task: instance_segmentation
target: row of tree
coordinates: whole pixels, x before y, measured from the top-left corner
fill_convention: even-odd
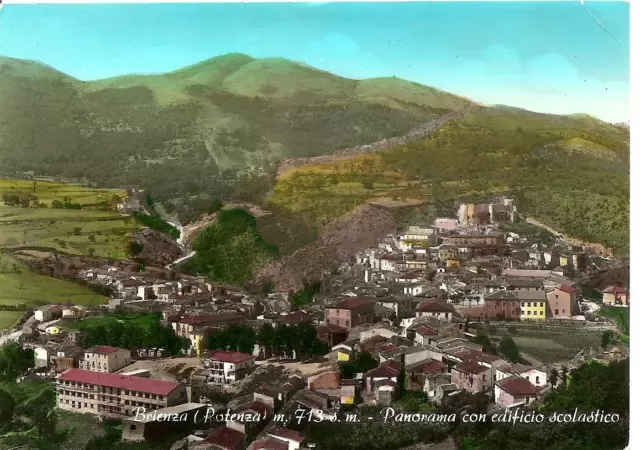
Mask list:
[[[164,326],[160,322],[161,318],[153,313],[143,320],[130,318],[119,320],[114,316],[109,316],[105,318],[86,320],[79,323],[78,330],[82,332],[79,338],[79,343],[84,349],[97,345],[109,345],[127,349],[164,348],[172,354],[178,354],[189,346],[189,341],[175,335],[172,329]]]
[[[276,326],[264,324],[257,333],[252,328],[241,325],[234,325],[226,329],[217,331],[210,335],[206,345],[209,350],[224,349],[252,353],[257,344],[260,348],[262,356],[266,358],[277,357],[294,357],[298,360],[319,355],[323,355],[329,352],[328,344],[318,339],[316,329],[312,324],[286,325],[280,324]]]

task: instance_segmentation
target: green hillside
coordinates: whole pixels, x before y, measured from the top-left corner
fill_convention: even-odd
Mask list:
[[[304,217],[320,225],[352,209],[358,204],[372,200],[421,200],[438,205],[440,210],[454,214],[455,203],[462,200],[481,201],[495,195],[504,194],[515,196],[520,211],[574,237],[607,245],[622,253],[629,251],[629,129],[612,126],[592,118],[559,116],[534,113],[515,108],[500,106],[480,109],[458,122],[449,123],[431,138],[379,153],[327,164],[303,167],[280,177],[269,202],[273,205]]]
[[[89,82],[80,81],[39,63],[0,57],[0,174],[13,176],[24,172],[87,180],[106,187],[133,185],[145,187],[172,212],[176,211],[182,220],[193,219],[199,211],[199,203],[218,197],[257,200],[271,187],[277,161],[286,157],[317,155],[402,134],[449,110],[469,103],[459,97],[395,78],[359,81],[342,78],[306,65],[279,58],[256,59],[240,54],[228,54],[171,73],[156,75],[134,75]]]

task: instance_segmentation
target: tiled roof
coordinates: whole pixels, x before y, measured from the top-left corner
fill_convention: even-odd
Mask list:
[[[435,300],[428,300],[417,306],[416,311],[421,312],[453,312],[454,308],[452,305],[443,303],[439,301]]]
[[[127,376],[116,373],[103,373],[78,369],[71,369],[59,376],[59,380],[90,384],[154,394],[165,396],[180,386],[180,384],[174,382],[131,376]]]
[[[627,292],[626,288],[625,288],[621,286],[609,286],[602,292],[616,295],[619,294],[626,294]]]
[[[372,369],[365,373],[365,376],[370,377],[393,377],[397,376],[401,368],[401,364],[399,361],[391,360],[383,363],[376,368]]]
[[[210,435],[206,438],[206,442],[214,444],[225,450],[237,450],[243,446],[245,439],[245,435],[239,431],[234,430],[225,426],[217,429]]]
[[[288,444],[283,441],[272,437],[268,437],[268,438],[255,441],[249,446],[247,450],[288,450],[289,448]]]
[[[440,361],[433,359],[429,359],[419,364],[422,366],[421,372],[425,374],[435,373],[437,372],[441,372],[447,368],[446,364]]]
[[[438,333],[437,329],[424,325],[422,325],[415,329],[416,333],[422,336],[433,335],[438,335]]]
[[[368,305],[372,305],[372,302],[366,299],[362,298],[350,298],[342,301],[333,306],[329,307],[332,309],[348,309],[346,310],[356,309]]]
[[[87,350],[88,353],[107,354],[109,354],[114,353],[120,350],[120,348],[116,347],[100,345],[99,346],[95,346]]]
[[[287,315],[281,316],[274,321],[276,322],[288,324],[298,324],[311,322],[313,319],[313,317],[305,312],[301,311],[297,311]]]
[[[619,286],[609,286],[602,292],[606,293],[615,294],[626,294],[627,290],[625,287]]]
[[[516,375],[512,376],[502,380],[497,383],[500,388],[506,392],[512,395],[537,395],[538,391],[534,385],[527,380]]]
[[[489,368],[478,363],[479,362],[468,360],[470,361],[465,361],[455,366],[454,369],[461,372],[473,374],[478,374],[491,369]]]
[[[347,329],[343,327],[334,324],[328,323],[327,324],[323,324],[318,326],[317,328],[317,332],[320,333],[336,333],[347,332]]]
[[[216,361],[220,361],[228,363],[240,363],[248,360],[254,357],[252,355],[240,352],[225,350],[215,350],[207,353],[207,358]]]
[[[570,286],[564,285],[563,285],[558,289],[561,291],[570,294],[574,294],[576,291],[576,289]]]
[[[287,439],[292,440],[301,444],[304,440],[304,436],[297,431],[281,427],[274,427],[266,433],[270,435]]]

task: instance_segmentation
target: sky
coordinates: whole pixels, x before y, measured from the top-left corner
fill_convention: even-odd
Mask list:
[[[345,77],[358,79],[385,76],[396,76],[464,96],[485,104],[504,104],[536,111],[560,114],[587,113],[611,122],[627,121],[629,117],[629,4],[622,2],[585,2],[583,6],[578,0],[566,2],[381,3],[263,4],[104,4],[82,5],[5,5],[0,12],[0,55],[39,61],[84,81],[134,73],[159,73],[174,70],[219,55],[234,52],[244,53],[254,57],[282,57],[301,62]]]

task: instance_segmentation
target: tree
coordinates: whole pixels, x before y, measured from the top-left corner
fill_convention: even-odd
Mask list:
[[[394,401],[400,400],[404,395],[406,391],[406,387],[405,385],[406,381],[405,360],[405,355],[401,353],[400,359],[401,367],[396,379],[397,384],[395,389],[393,393]]]
[[[606,350],[607,346],[612,343],[613,339],[613,332],[610,330],[606,330],[602,333],[601,338],[601,346],[603,350]]]
[[[64,207],[63,203],[58,200],[53,200],[52,203],[52,207],[56,209],[62,209]]]
[[[519,349],[512,337],[508,336],[504,336],[501,341],[499,345],[499,350],[502,355],[509,361],[517,363],[521,361],[521,357]]]
[[[475,339],[474,339],[476,343],[482,345],[482,352],[489,353],[497,356],[498,352],[496,346],[488,335],[484,331],[480,331],[477,335]]]
[[[93,256],[95,252],[95,248],[92,247],[88,249],[87,252],[89,256]]]
[[[561,371],[561,376],[562,382],[565,386],[567,382],[569,369],[565,366],[562,366]]]
[[[0,436],[9,430],[10,430],[15,408],[15,401],[11,395],[5,389],[0,389]]]
[[[551,371],[549,375],[549,379],[548,380],[552,387],[555,387],[558,382],[559,378],[559,375],[557,370],[554,366]]]
[[[81,227],[75,227],[73,230],[73,234],[77,236],[81,234]]]

